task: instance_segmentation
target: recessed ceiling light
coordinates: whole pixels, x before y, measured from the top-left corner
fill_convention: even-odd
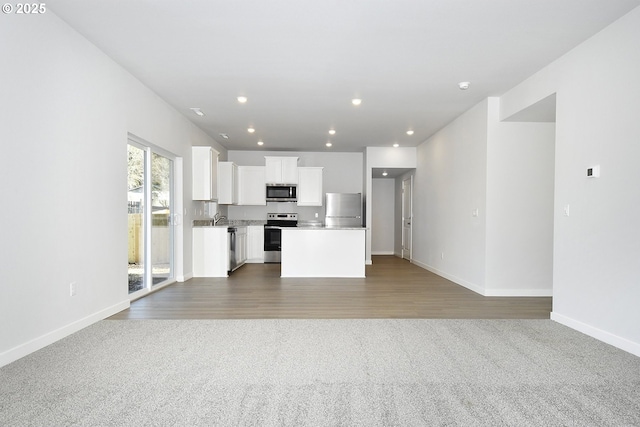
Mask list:
[[[358,98],[354,98],[353,100],[352,98],[352,104],[356,106],[362,105],[361,104],[362,100]]]
[[[409,130],[405,133],[408,135],[413,135],[414,133],[414,131],[413,130]]]
[[[204,112],[202,112],[200,108],[190,108],[195,114],[201,117],[203,117],[205,115]]]
[[[256,130],[252,127],[250,127],[247,129],[249,133],[254,133],[255,131]]]
[[[331,142],[327,142],[325,145],[328,147],[331,147],[332,145],[332,143]]]
[[[238,102],[242,103],[246,103],[248,99],[246,98],[248,97],[242,96],[238,96],[237,98]]]
[[[229,139],[229,138],[228,134],[224,133],[219,133],[219,137],[220,136],[225,139]]]
[[[261,146],[265,143],[262,141],[258,141],[257,144]]]
[[[460,82],[458,85],[461,91],[462,90],[467,90],[470,86],[470,82]]]
[[[394,143],[393,146],[395,148],[399,147],[399,143]]]
[[[382,176],[387,176],[388,174],[385,170],[382,174]]]
[[[330,129],[329,132],[330,135],[333,135],[337,132],[333,129]]]

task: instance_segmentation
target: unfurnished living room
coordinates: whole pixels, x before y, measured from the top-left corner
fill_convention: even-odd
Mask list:
[[[0,426],[213,425],[335,425],[640,426],[640,170],[635,163],[640,157],[640,0],[476,0],[234,1],[53,0],[41,3],[5,2],[0,19],[0,116],[2,215],[0,282]]]

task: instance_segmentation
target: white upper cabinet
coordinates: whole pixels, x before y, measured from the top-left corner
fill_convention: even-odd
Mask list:
[[[194,146],[192,149],[192,200],[199,200],[215,201],[218,197],[217,190],[217,177],[218,157],[219,153],[211,147],[203,146]]]
[[[234,205],[238,204],[238,168],[236,164],[232,162],[225,161],[218,163],[218,204],[223,205]]]
[[[266,183],[271,184],[298,184],[298,157],[287,157],[265,156],[266,178]]]
[[[297,199],[297,206],[322,206],[323,202],[323,167],[298,167],[298,174]]]
[[[265,166],[238,166],[238,205],[266,205],[266,195]]]

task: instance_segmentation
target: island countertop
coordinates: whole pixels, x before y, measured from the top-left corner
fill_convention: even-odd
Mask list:
[[[368,228],[362,227],[335,227],[315,226],[299,226],[295,227],[290,227],[291,229],[302,230],[322,230],[331,231],[352,230],[365,230]]]

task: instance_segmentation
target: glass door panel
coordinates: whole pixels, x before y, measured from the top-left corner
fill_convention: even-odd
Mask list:
[[[145,288],[145,180],[146,151],[135,146],[128,145],[128,290],[130,294]]]
[[[152,151],[151,156],[151,180],[152,184],[151,193],[152,212],[151,227],[151,270],[152,284],[156,285],[173,277],[172,259],[173,239],[173,228],[171,223],[172,213],[172,178],[173,160]]]

